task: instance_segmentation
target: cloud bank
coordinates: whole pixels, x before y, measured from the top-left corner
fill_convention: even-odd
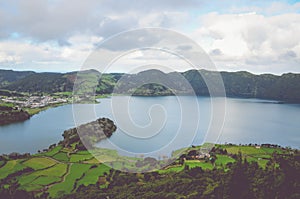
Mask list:
[[[171,29],[184,34],[197,42],[211,57],[219,69],[232,71],[245,70],[256,73],[274,73],[279,74],[289,72],[300,72],[300,13],[300,3],[260,1],[245,1],[241,3],[233,0],[222,3],[207,1],[182,1],[178,0],[156,1],[147,1],[143,0],[135,1],[115,1],[101,0],[81,1],[77,0],[73,1],[60,0],[50,1],[20,1],[0,1],[0,68],[20,70],[53,71],[65,71],[78,70],[88,56],[97,46],[101,42],[115,34],[132,29],[147,27],[158,27]],[[128,43],[117,43],[108,51],[125,51],[133,44]],[[131,60],[126,59],[131,63],[142,59],[145,53],[139,53],[140,56],[131,56]],[[170,61],[170,56],[163,56],[167,58],[164,63],[171,63],[176,65],[176,60]],[[178,48],[189,50],[188,46],[178,44]],[[151,59],[154,63],[156,55],[151,55]],[[157,60],[162,59],[157,54]],[[158,41],[145,41],[149,42],[160,42]]]

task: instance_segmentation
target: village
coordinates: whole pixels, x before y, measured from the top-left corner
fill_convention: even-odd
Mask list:
[[[15,97],[10,97],[0,96],[0,100],[5,103],[9,103],[14,104],[16,108],[41,108],[57,104],[67,103],[69,100],[69,99],[65,97],[61,97],[44,95],[42,96],[33,96]]]

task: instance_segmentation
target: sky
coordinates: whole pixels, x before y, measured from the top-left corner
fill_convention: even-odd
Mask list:
[[[300,73],[300,1],[290,0],[281,1],[257,0],[247,0],[243,1],[233,0],[222,1],[210,0],[154,0],[150,1],[142,0],[89,0],[85,1],[77,0],[49,0],[45,1],[35,0],[14,0],[8,1],[0,0],[0,69],[31,70],[39,72],[65,72],[79,70],[89,57],[101,43],[121,32],[148,27],[162,28],[178,32],[195,41],[207,54],[219,71],[247,71],[257,74],[267,73],[280,74],[291,72]],[[133,66],[157,63],[161,65],[172,65],[177,70],[186,70],[185,66],[180,69],[181,61],[164,52],[142,51],[135,51],[123,58],[111,68],[111,72],[127,72],[133,70]],[[109,50],[125,53],[130,42],[121,42]]]

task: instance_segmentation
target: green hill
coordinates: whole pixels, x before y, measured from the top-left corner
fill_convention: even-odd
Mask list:
[[[152,172],[134,173],[123,172],[109,168],[112,164],[117,165],[134,164],[130,166],[139,169],[162,162],[152,158],[133,158],[125,164],[118,163],[123,158],[112,150],[97,150],[97,160],[89,151],[77,149],[78,140],[74,140],[70,146],[62,144],[50,146],[48,150],[34,155],[24,154],[14,154],[0,156],[0,198],[77,198],[187,198],[240,198],[244,196],[251,198],[260,198],[267,195],[273,198],[296,198],[300,195],[299,188],[300,157],[298,151],[273,145],[264,145],[259,148],[254,145],[244,146],[230,145],[217,145],[209,152],[210,156],[202,159],[194,158],[203,146],[194,146],[186,149],[180,157],[169,165]]]
[[[21,71],[5,70],[1,70],[0,68],[0,87],[2,87],[16,81],[26,77],[27,76],[28,76],[35,73],[36,72],[30,71]]]
[[[212,89],[215,90],[217,95],[220,89],[216,81],[217,73],[212,71],[200,70],[201,71],[191,70],[180,73],[178,72],[164,73],[158,70],[151,70],[145,71],[135,74],[124,74],[120,73],[102,74],[95,70],[90,70],[86,71],[66,73],[45,73],[23,72],[10,71],[0,70],[0,88],[14,91],[36,93],[44,92],[48,93],[63,92],[72,92],[75,80],[77,79],[76,91],[89,94],[97,93],[98,94],[110,94],[113,92],[119,94],[129,94],[145,96],[170,95],[190,95],[193,93],[200,96],[210,96],[204,78],[212,83]],[[243,71],[239,72],[220,72],[225,87],[226,95],[232,97],[239,97],[254,98],[269,99],[287,102],[300,103],[300,74],[287,73],[280,76],[269,74],[256,75]]]
[[[50,92],[48,93],[57,92],[62,92],[73,89],[72,88],[72,82],[68,81],[68,79],[64,77],[64,75],[63,74],[55,73],[38,73],[27,76],[13,83],[4,87],[6,89],[15,91],[20,92],[28,92],[32,93],[39,92]]]

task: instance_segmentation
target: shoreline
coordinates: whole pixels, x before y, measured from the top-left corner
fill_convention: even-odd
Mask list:
[[[0,127],[12,124],[25,122],[26,121],[30,119],[31,117],[49,109],[70,104],[97,104],[101,102],[96,100],[99,99],[108,98],[112,95],[96,95],[95,97],[95,101],[93,102],[87,101],[86,103],[85,101],[77,102],[76,103],[71,100],[67,102],[53,104],[42,107],[32,108],[25,107],[20,109],[29,114],[29,118],[21,121],[17,120],[9,122],[10,123],[0,124]],[[10,102],[9,107],[17,107],[17,104],[13,103],[11,103]],[[7,103],[3,102],[4,103],[0,103],[0,105],[8,106]]]

